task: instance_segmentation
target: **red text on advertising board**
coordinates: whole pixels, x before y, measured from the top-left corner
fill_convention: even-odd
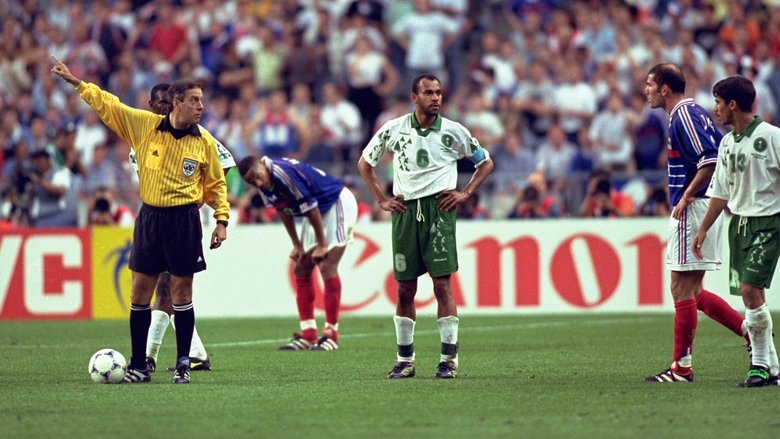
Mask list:
[[[89,230],[77,230],[59,231],[54,229],[46,231],[30,231],[8,232],[0,234],[0,318],[20,319],[55,318],[89,318],[91,306],[91,259]]]

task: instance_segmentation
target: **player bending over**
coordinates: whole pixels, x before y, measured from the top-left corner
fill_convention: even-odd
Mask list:
[[[344,187],[343,182],[308,164],[287,158],[273,159],[266,157],[247,156],[239,162],[238,169],[243,179],[250,185],[258,188],[265,204],[276,209],[294,246],[290,256],[294,263],[296,300],[300,321],[300,333],[294,333],[291,342],[281,346],[279,350],[335,350],[339,348],[339,331],[338,322],[341,299],[341,282],[338,272],[338,266],[346,247],[353,239],[353,227],[357,220],[357,202],[351,191]],[[315,292],[312,275],[316,265],[324,282],[325,322],[322,337],[318,338],[318,331],[314,313]],[[295,225],[294,217],[301,217],[300,234]]]

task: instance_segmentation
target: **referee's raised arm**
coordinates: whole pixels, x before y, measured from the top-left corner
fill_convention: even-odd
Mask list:
[[[129,143],[131,147],[135,150],[149,130],[160,122],[160,117],[148,111],[134,108],[122,103],[116,96],[102,89],[96,85],[82,80],[73,75],[65,63],[52,54],[51,57],[55,64],[50,71],[70,84],[77,90],[81,97],[97,114],[106,125],[120,137]]]
[[[167,272],[171,274],[171,295],[177,327],[177,363],[171,383],[184,385],[190,382],[190,351],[195,324],[195,317],[192,299],[194,273],[206,270],[199,207],[204,200],[214,209],[217,223],[210,239],[211,248],[218,248],[226,238],[229,215],[226,184],[213,136],[198,125],[204,112],[203,91],[198,83],[189,79],[179,79],[169,86],[168,96],[172,105],[169,114],[160,115],[125,105],[115,96],[74,76],[63,62],[53,55],[54,64],[52,72],[73,86],[107,126],[128,142],[136,155],[141,199],[143,203],[135,223],[129,268],[133,272],[130,317],[132,355],[124,379],[125,383],[142,383],[151,381],[151,371],[146,362],[146,342],[151,320],[151,301],[160,273]]]

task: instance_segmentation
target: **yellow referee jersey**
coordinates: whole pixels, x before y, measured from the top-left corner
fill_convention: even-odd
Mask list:
[[[214,219],[226,221],[229,217],[229,206],[224,175],[215,146],[215,140],[209,132],[196,124],[185,130],[174,130],[167,116],[158,115],[151,112],[130,107],[120,102],[118,98],[93,84],[82,81],[77,88],[83,100],[93,108],[105,124],[131,145],[137,156],[140,185],[140,197],[144,203],[158,207],[171,207],[204,202],[214,209]]]

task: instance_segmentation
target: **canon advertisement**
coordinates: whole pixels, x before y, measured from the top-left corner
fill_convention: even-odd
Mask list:
[[[583,220],[458,222],[459,272],[454,276],[453,289],[460,314],[477,313],[499,314],[672,311],[668,271],[664,268],[666,219]],[[0,233],[0,319],[55,319],[126,318],[129,308],[131,277],[127,266],[132,240],[132,229],[104,228],[77,230],[30,230]],[[204,232],[204,248],[208,269],[194,277],[194,300],[199,317],[296,316],[289,238],[280,224],[231,226],[226,243],[218,250],[208,250],[209,227]],[[392,254],[389,223],[359,224],[339,268],[343,286],[342,311],[344,315],[392,315],[395,309],[396,285],[392,273]],[[434,315],[437,309],[429,276],[422,276],[418,283],[418,313]],[[722,269],[705,275],[705,288],[724,296],[727,289],[727,255]],[[729,295],[726,299],[738,309],[743,309],[741,298]],[[322,310],[322,285],[318,283],[318,309]]]

